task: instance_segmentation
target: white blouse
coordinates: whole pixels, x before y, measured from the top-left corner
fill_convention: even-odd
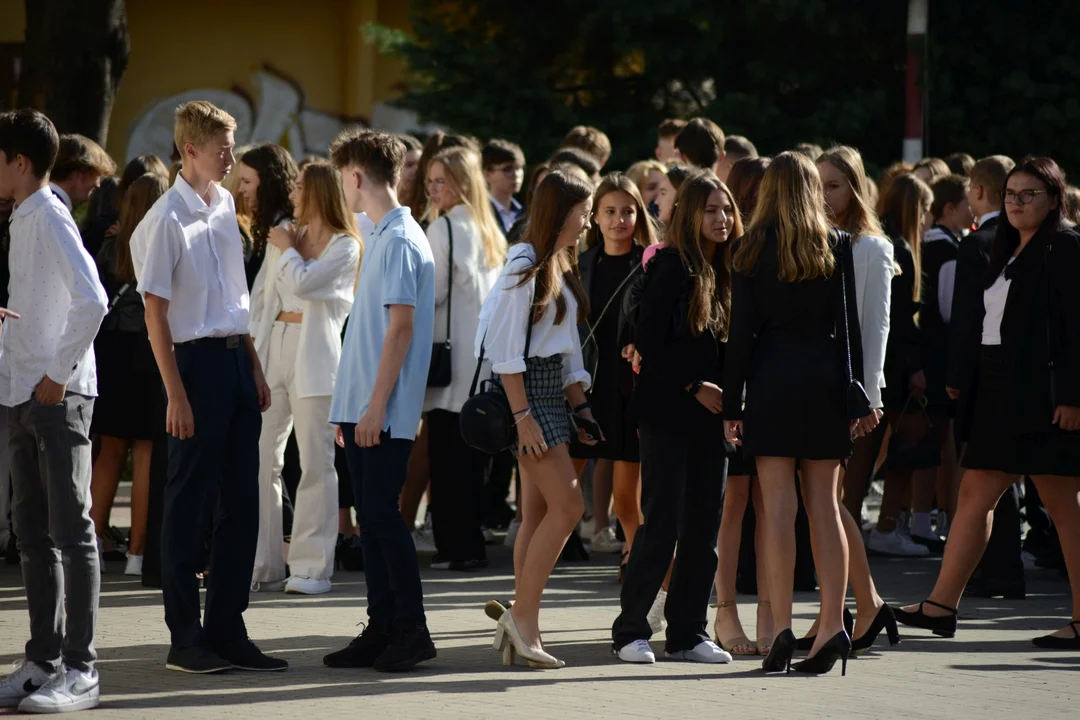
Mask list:
[[[524,350],[528,317],[535,289],[535,280],[519,286],[519,273],[536,262],[536,251],[530,243],[522,242],[510,247],[506,263],[494,287],[485,300],[480,312],[474,350],[477,358],[483,345],[486,359],[490,361],[492,372],[499,374],[514,374],[525,372]],[[586,389],[592,380],[584,367],[579,334],[576,321],[577,309],[576,301],[569,290],[565,290],[566,313],[561,323],[555,325],[556,305],[553,298],[540,320],[533,325],[528,357],[546,358],[556,355],[563,355],[563,388],[579,381]]]
[[[983,298],[985,311],[982,333],[982,345],[1001,346],[1001,324],[1004,313],[1011,284],[1011,279],[1007,279],[1003,270],[989,289],[984,290]],[[1010,258],[1010,265],[1014,259]]]
[[[891,282],[895,272],[893,246],[889,240],[878,236],[867,235],[859,237],[852,247],[857,304],[862,340],[864,383],[867,394],[873,408],[882,408],[881,389],[885,387],[884,365],[885,353],[890,326]]]
[[[500,267],[487,268],[486,254],[482,245],[480,232],[471,210],[464,204],[460,204],[428,226],[427,236],[435,263],[435,296],[434,341],[437,345],[446,339],[447,317],[448,311],[453,312],[450,321],[451,359],[451,383],[448,387],[427,388],[424,407],[425,412],[434,409],[459,412],[467,399],[475,367],[475,358],[468,343],[469,336],[475,338],[481,306],[499,277]],[[453,227],[453,256],[450,258],[450,241],[448,223]]]

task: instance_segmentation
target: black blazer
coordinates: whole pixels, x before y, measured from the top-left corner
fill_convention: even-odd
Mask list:
[[[509,238],[510,232],[513,226],[507,227],[503,224],[503,220],[498,208],[494,201],[490,201],[492,212],[500,229],[502,230],[504,237]],[[517,211],[517,217],[514,224],[523,217],[524,213],[523,206],[516,200],[511,197],[511,209]]]
[[[650,261],[639,307],[636,334],[636,348],[643,359],[633,398],[633,411],[639,420],[670,423],[672,427],[700,427],[703,423],[712,424],[719,430],[722,418],[706,409],[684,388],[698,380],[721,384],[726,345],[708,330],[695,337],[688,331],[686,322],[687,300],[692,276],[675,249],[661,248]]]
[[[1017,434],[1045,432],[1052,429],[1053,412],[1057,405],[1080,407],[1080,281],[1080,238],[1074,230],[1041,229],[1005,271],[1011,281],[1001,325],[1001,349],[1008,364],[1010,381],[1002,400]],[[970,342],[963,347],[958,360],[971,373],[970,367],[976,367],[981,341],[981,323],[978,343]],[[1050,364],[1053,360],[1056,387],[1052,386]]]
[[[975,231],[962,240],[957,254],[951,317],[949,325],[949,343],[946,376],[946,385],[959,391],[955,427],[956,441],[967,441],[970,430],[978,373],[978,347],[981,343],[982,324],[984,315],[983,296],[985,274],[999,219],[995,216],[985,222]]]

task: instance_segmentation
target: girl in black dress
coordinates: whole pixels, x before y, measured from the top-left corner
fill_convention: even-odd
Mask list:
[[[794,526],[797,502],[793,479],[798,461],[821,592],[821,623],[808,659],[795,667],[804,672],[827,672],[839,658],[845,664],[852,644],[841,618],[847,584],[848,548],[838,508],[839,461],[850,456],[853,438],[873,429],[877,422],[876,413],[853,421],[846,406],[848,357],[853,377],[861,382],[863,368],[850,237],[830,230],[821,180],[812,161],[796,152],[778,154],[765,172],[751,226],[735,253],[733,265],[732,318],[724,383],[727,405],[726,436],[755,458],[764,502],[767,571],[775,626],[780,631],[763,666],[767,672],[788,669],[797,641],[790,628],[795,560]],[[745,410],[736,400],[746,389]]]
[[[961,463],[966,471],[961,482],[958,507],[936,585],[926,601],[897,612],[897,619],[908,625],[928,629],[941,636],[952,637],[956,629],[956,607],[987,543],[993,509],[1002,495],[1021,475],[1030,475],[1058,531],[1072,591],[1072,622],[1054,634],[1035,638],[1034,645],[1045,648],[1080,649],[1080,412],[1080,235],[1061,217],[1065,175],[1050,158],[1025,158],[1009,174],[1003,196],[1006,222],[999,222],[984,283],[981,345],[967,347],[968,362],[980,368],[970,440]]]
[[[150,346],[145,323],[143,301],[137,289],[129,245],[131,235],[146,213],[167,190],[164,174],[147,174],[131,183],[122,203],[118,235],[105,238],[97,257],[98,273],[109,299],[109,309],[95,341],[98,377],[98,395],[93,412],[93,430],[100,438],[101,449],[94,464],[91,481],[91,514],[98,535],[103,537],[109,526],[109,516],[129,450],[132,454],[133,468],[131,507],[131,533],[125,575],[141,576],[147,521],[151,461],[155,431],[162,423],[156,398],[162,396],[161,380]]]
[[[712,172],[702,172],[689,176],[680,189],[664,247],[650,262],[639,307],[635,338],[642,360],[632,402],[640,430],[644,523],[638,530],[621,594],[621,613],[613,625],[613,652],[625,662],[652,663],[656,658],[648,643],[652,631],[647,617],[678,547],[666,604],[668,657],[694,662],[715,663],[729,662],[732,656],[711,642],[706,629],[708,605],[716,562],[714,547],[727,462],[722,434],[722,396],[719,386],[724,360],[724,346],[730,307],[730,242],[738,214],[729,191]]]
[[[630,415],[629,404],[633,388],[633,370],[625,360],[628,346],[621,342],[619,335],[623,297],[635,278],[643,272],[641,261],[644,249],[656,243],[656,235],[636,185],[623,173],[612,173],[605,177],[594,194],[592,226],[586,236],[586,250],[579,255],[578,266],[584,289],[589,299],[589,318],[579,326],[586,368],[592,377],[592,385],[588,395],[594,414],[605,433],[605,441],[591,446],[571,442],[571,456],[580,475],[588,458],[612,462],[612,490],[614,511],[624,531],[627,551],[632,547],[635,533],[642,520],[640,500],[640,456],[636,424]],[[602,522],[594,539],[615,543],[614,532]]]

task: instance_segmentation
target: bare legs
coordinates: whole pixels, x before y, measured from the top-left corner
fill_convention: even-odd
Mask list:
[[[585,506],[579,483],[565,443],[549,450],[540,460],[523,457],[519,461],[522,489],[522,522],[514,549],[515,585],[515,601],[510,611],[524,643],[533,650],[542,650],[538,620],[542,592],[567,539],[581,518]]]
[[[625,538],[625,545],[626,553],[630,551],[639,526],[643,523],[640,495],[640,464],[620,461],[614,461],[612,486],[613,504],[615,514],[621,524]]]
[[[811,542],[821,593],[821,606],[819,631],[808,657],[812,657],[835,635],[844,630],[842,613],[848,581],[848,546],[838,500],[839,460],[803,461],[799,464],[803,494],[811,532]]]
[[[755,527],[755,546],[757,553],[758,595],[757,634],[760,652],[762,644],[770,648],[773,636],[768,583],[766,569],[763,510],[760,485],[752,482],[751,476],[728,477],[725,491],[724,506],[717,540],[718,562],[715,582],[717,590],[718,608],[714,630],[718,641],[728,642],[746,637],[735,604],[723,607],[722,603],[734,601],[739,550],[741,543],[743,519],[747,501],[752,497],[756,514],[760,519]],[[740,643],[729,649],[738,654],[752,654],[755,650],[752,644]]]
[[[107,436],[100,436],[100,450],[92,471],[91,488],[91,514],[97,536],[103,536],[107,529],[120,478],[125,466],[129,449],[133,452],[133,479],[131,505],[131,534],[129,554],[142,556],[145,545],[149,496],[149,479],[152,442],[140,440],[135,441]]]
[[[771,602],[774,627],[774,636],[791,628],[795,558],[795,536],[793,530],[798,507],[794,478],[795,474],[794,462],[791,458],[757,457],[756,460],[764,510],[758,520],[764,524],[765,553],[764,557],[767,581]]]

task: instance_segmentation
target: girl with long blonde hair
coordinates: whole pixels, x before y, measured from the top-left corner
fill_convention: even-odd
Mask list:
[[[307,164],[290,195],[298,225],[273,227],[268,233],[263,311],[255,321],[254,341],[271,393],[271,408],[264,413],[260,445],[260,523],[252,589],[319,595],[330,590],[337,536],[338,480],[334,465],[334,430],[327,420],[341,351],[341,332],[352,305],[362,249],[354,215],[348,211],[339,171],[326,163]],[[287,559],[282,541],[282,472],[289,429],[294,426],[301,459],[301,477],[294,501],[293,531]],[[286,579],[286,562],[291,575]]]
[[[506,240],[496,220],[481,169],[481,155],[464,146],[441,150],[429,162],[425,179],[432,218],[426,232],[435,262],[435,342],[449,348],[450,376],[428,386],[424,407],[430,471],[431,520],[437,554],[432,561],[432,568],[462,571],[486,567],[487,561],[483,531],[484,479],[489,457],[464,442],[459,429],[459,413],[468,396],[474,368],[471,340],[475,337],[481,306],[500,274],[507,252]]]
[[[791,627],[795,548],[794,520],[797,503],[793,481],[797,462],[811,533],[815,564],[821,589],[821,622],[808,659],[795,666],[800,672],[827,673],[838,659],[845,665],[852,646],[842,618],[847,583],[848,546],[838,506],[839,463],[850,456],[854,438],[872,430],[878,424],[876,414],[851,418],[847,404],[849,377],[862,381],[863,367],[850,238],[832,230],[827,215],[822,182],[814,163],[800,153],[786,152],[775,157],[764,174],[750,229],[734,256],[731,324],[724,375],[725,437],[755,457],[764,506],[766,569],[776,637],[762,668],[767,672],[789,670],[797,641]],[[839,311],[842,286],[846,313]],[[737,400],[745,390],[745,408]]]

